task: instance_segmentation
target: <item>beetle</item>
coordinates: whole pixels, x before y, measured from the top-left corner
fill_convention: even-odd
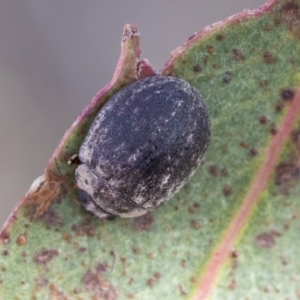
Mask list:
[[[200,93],[185,80],[169,76],[158,75],[139,80],[123,88],[106,103],[95,118],[79,151],[79,157],[80,163],[75,172],[76,181],[79,188],[79,199],[86,209],[101,219],[115,216],[127,218],[140,216],[166,202],[184,185],[199,166],[210,141],[210,127],[208,111]]]

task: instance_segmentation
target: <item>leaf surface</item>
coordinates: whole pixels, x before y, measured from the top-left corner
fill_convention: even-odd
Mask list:
[[[0,279],[0,296],[4,299],[205,299],[296,299],[300,293],[300,264],[297,255],[299,247],[300,207],[299,203],[300,179],[300,1],[272,0],[256,11],[246,11],[207,28],[191,37],[183,46],[175,50],[161,73],[183,78],[200,90],[207,104],[211,120],[211,141],[203,165],[186,186],[165,205],[152,213],[136,219],[118,219],[112,222],[97,219],[84,210],[78,202],[74,173],[76,165],[67,163],[78,150],[93,119],[101,107],[117,90],[137,79],[155,74],[147,61],[140,61],[139,35],[135,27],[127,25],[124,31],[121,56],[112,82],[101,90],[65,135],[46,168],[45,174],[22,200],[4,226],[1,234]]]

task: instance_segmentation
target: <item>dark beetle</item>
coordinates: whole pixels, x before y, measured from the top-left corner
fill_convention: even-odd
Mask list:
[[[117,215],[123,217],[134,217],[142,215],[165,202],[184,185],[200,164],[202,158],[208,146],[210,137],[209,116],[204,102],[198,91],[185,81],[174,77],[160,76],[155,76],[139,80],[125,87],[111,98],[104,106],[96,117],[79,151],[79,157],[81,164],[77,167],[75,175],[80,191],[80,198],[85,208],[98,217],[103,218]]]

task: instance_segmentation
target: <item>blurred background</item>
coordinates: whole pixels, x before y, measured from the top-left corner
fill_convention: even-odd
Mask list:
[[[196,31],[200,31],[206,26],[223,19],[244,9],[254,9],[264,4],[265,0],[153,0],[149,1],[133,0],[114,1],[106,0],[28,0],[24,1],[14,0],[1,0],[0,5],[0,153],[1,157],[0,178],[0,228],[15,205],[28,189],[34,179],[42,174],[45,166],[64,133],[82,110],[102,87],[110,81],[119,56],[123,24],[132,23],[137,26],[141,34],[142,58],[148,58],[155,69],[161,69],[168,58],[170,52],[179,46]]]

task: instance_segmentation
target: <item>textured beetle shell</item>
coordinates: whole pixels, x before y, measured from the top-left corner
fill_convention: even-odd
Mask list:
[[[154,76],[137,81],[121,90],[108,101],[96,117],[80,149],[79,158],[82,163],[76,169],[76,180],[80,190],[80,198],[84,206],[94,214],[101,218],[113,215],[118,215],[122,217],[133,217],[141,215],[167,201],[189,178],[195,171],[200,164],[209,142],[210,137],[209,118],[205,104],[199,92],[184,80],[173,77],[161,76]]]

